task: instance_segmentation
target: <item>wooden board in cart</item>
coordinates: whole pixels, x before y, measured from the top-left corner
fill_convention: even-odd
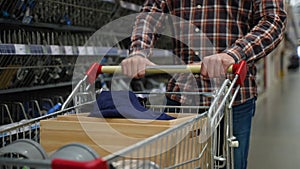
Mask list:
[[[40,142],[46,151],[46,152],[50,154],[59,148],[69,143],[78,142],[88,145],[92,148],[102,157],[106,156],[113,153],[135,144],[147,138],[162,132],[174,126],[184,122],[196,116],[196,114],[174,113],[168,113],[172,116],[177,117],[177,119],[168,121],[162,120],[122,119],[108,119],[88,117],[85,113],[75,115],[69,115],[59,116],[53,119],[43,120],[40,123]],[[196,142],[198,138],[192,138],[188,133],[186,138],[181,141],[182,146],[171,148],[158,157],[151,157],[150,159],[158,164],[162,167],[176,164],[186,160],[194,156],[196,157],[204,147],[203,143]],[[167,144],[173,140],[167,140],[159,144]],[[179,158],[174,157],[183,152],[188,154],[181,154]],[[192,132],[199,130],[199,129],[194,128]],[[204,158],[208,158],[204,151]],[[168,147],[163,145],[158,145],[161,147]],[[196,163],[195,166],[199,166]],[[169,159],[171,160],[164,160]]]

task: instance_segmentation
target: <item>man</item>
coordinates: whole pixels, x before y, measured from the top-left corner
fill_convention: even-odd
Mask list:
[[[189,21],[195,28],[188,26],[180,21],[175,21],[174,26],[174,32],[177,33],[174,43],[174,53],[186,64],[202,64],[201,75],[197,80],[200,91],[211,91],[212,86],[210,81],[206,78],[224,76],[228,67],[234,63],[238,63],[242,60],[246,60],[249,67],[244,85],[240,90],[234,103],[233,112],[233,132],[239,142],[239,147],[234,150],[235,169],[243,169],[247,168],[247,163],[250,135],[251,123],[255,108],[255,102],[257,95],[257,87],[255,81],[255,77],[256,71],[255,62],[269,54],[279,43],[282,39],[286,23],[286,14],[283,0],[146,0],[141,12],[160,13],[158,17],[146,15],[145,13],[141,13],[137,18],[131,40],[130,56],[121,62],[123,73],[131,77],[138,78],[145,76],[144,68],[148,65],[153,65],[155,64],[147,59],[151,54],[148,49],[153,48],[154,43],[157,38],[155,31],[163,27],[164,23],[161,19],[163,15],[169,14]],[[179,91],[185,84],[173,78],[169,82],[168,87],[168,91]],[[202,49],[203,45],[203,34],[207,38],[214,51],[205,53]],[[186,100],[179,95],[168,95],[169,104],[171,102],[180,104]],[[211,101],[201,98],[200,105],[209,105]],[[195,48],[195,44],[200,44],[199,48]]]

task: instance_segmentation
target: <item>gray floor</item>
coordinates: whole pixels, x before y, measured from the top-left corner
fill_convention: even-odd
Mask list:
[[[253,121],[253,125],[248,168],[251,169],[300,169],[300,71],[288,73],[281,82],[276,83],[263,95],[258,99],[256,113]]]

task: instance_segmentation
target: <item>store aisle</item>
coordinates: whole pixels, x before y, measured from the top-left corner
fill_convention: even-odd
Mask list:
[[[295,72],[290,72],[285,76],[283,80],[275,84],[268,91],[265,95],[258,99],[256,113],[253,122],[251,145],[249,157],[249,169],[293,169],[300,168],[300,71]]]

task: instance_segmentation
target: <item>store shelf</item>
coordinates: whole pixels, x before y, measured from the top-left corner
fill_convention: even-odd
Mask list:
[[[83,46],[66,46],[50,45],[44,46],[46,45],[34,45],[14,44],[0,44],[0,55],[68,55],[89,56],[116,56],[125,57],[128,55],[128,51],[125,49],[120,49],[113,47],[105,47]],[[153,57],[157,56],[161,57],[168,56],[172,56],[172,52],[168,50],[158,49],[154,49],[153,52]]]
[[[10,25],[28,28],[33,29],[40,29],[40,28],[49,30],[62,31],[68,31],[85,32],[94,32],[97,30],[94,28],[78,26],[66,25],[59,24],[43,23],[31,23],[27,24],[22,22],[21,21],[7,18],[0,18],[0,24],[5,24],[6,26]]]
[[[128,53],[124,50],[121,50],[116,48],[108,47],[104,47],[82,46],[66,46],[50,45],[44,46],[46,45],[34,45],[14,44],[0,44],[0,55],[70,55],[87,56],[112,55],[112,56],[119,55],[124,55]]]
[[[98,32],[98,30],[112,21],[124,16],[139,12],[143,1],[135,0],[85,0],[71,1],[55,0],[29,1],[25,0],[19,1],[1,0],[0,25],[0,96],[1,94],[0,104],[17,101],[24,104],[32,100],[42,101],[45,98],[52,98],[58,95],[63,97],[68,96],[73,83],[78,80],[76,77],[81,77],[89,67],[91,62],[103,62],[98,59],[102,57],[108,60],[105,64],[118,64],[123,59],[128,56],[128,46],[123,42],[114,41],[118,39],[128,38],[128,35],[115,31],[109,30]],[[154,50],[154,56],[160,56],[162,57],[170,55],[168,51]],[[119,23],[118,27],[123,28],[123,23]],[[108,76],[105,80],[110,81]],[[30,114],[29,110],[25,113]],[[16,112],[11,109],[11,112]]]
[[[1,90],[0,88],[0,94],[4,94],[15,93],[22,92],[33,91],[37,90],[46,89],[46,88],[48,89],[61,87],[70,86],[72,85],[72,82],[61,82],[61,83],[45,85],[41,86],[26,87],[20,88],[7,89]]]

